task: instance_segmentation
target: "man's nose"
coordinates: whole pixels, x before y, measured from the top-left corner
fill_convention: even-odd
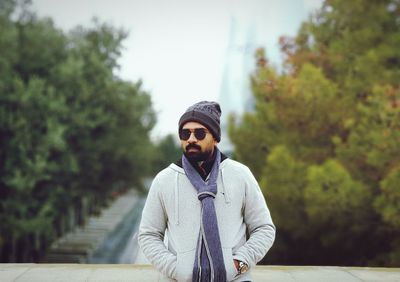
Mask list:
[[[194,133],[195,132],[191,132],[190,136],[188,140],[189,143],[194,143],[198,141],[195,136]]]

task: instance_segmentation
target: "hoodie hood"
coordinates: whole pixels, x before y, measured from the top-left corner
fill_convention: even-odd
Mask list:
[[[182,179],[187,177],[183,168],[179,166],[175,163],[173,163],[168,167],[174,171],[175,175],[174,200],[175,198],[174,205],[175,212],[174,223],[179,226],[179,193],[181,189],[185,189],[189,188],[182,185],[184,184],[180,185]],[[224,195],[225,203],[228,204],[231,202],[230,196],[230,192],[224,183],[224,168],[227,162],[225,161],[221,161],[217,181],[218,190],[221,191],[222,189],[222,194]],[[191,185],[190,183],[191,189],[196,189]],[[228,159],[225,156],[224,160]]]

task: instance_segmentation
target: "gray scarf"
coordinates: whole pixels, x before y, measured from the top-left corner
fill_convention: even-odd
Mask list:
[[[226,282],[226,272],[220,239],[216,214],[214,203],[214,199],[217,194],[217,180],[221,158],[219,150],[215,148],[217,150],[215,160],[208,181],[205,182],[183,154],[182,162],[185,173],[192,184],[198,192],[198,198],[201,202],[201,221],[195,260],[193,271],[193,276],[192,281],[201,282]]]

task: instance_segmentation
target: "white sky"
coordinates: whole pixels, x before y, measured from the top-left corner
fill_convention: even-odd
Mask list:
[[[152,97],[153,106],[157,113],[158,122],[152,134],[154,139],[169,133],[176,133],[178,119],[188,106],[201,100],[218,100],[229,34],[230,22],[232,17],[244,23],[250,20],[257,23],[258,40],[257,44],[266,48],[268,59],[277,65],[281,62],[278,47],[278,37],[282,35],[295,35],[302,21],[306,19],[309,12],[321,6],[322,0],[169,0],[107,0],[33,0],[33,6],[39,15],[52,17],[56,26],[67,31],[78,25],[89,25],[93,17],[97,17],[100,21],[109,23],[116,27],[121,27],[129,32],[129,36],[124,42],[125,50],[120,61],[121,68],[119,74],[121,78],[135,82],[139,79],[143,79],[143,87]]]

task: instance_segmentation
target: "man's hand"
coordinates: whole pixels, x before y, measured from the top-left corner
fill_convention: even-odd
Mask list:
[[[234,264],[237,271],[239,272],[239,261],[235,259],[234,260]]]
[[[240,274],[247,272],[249,268],[247,264],[244,262],[234,259],[234,264],[239,275]]]

